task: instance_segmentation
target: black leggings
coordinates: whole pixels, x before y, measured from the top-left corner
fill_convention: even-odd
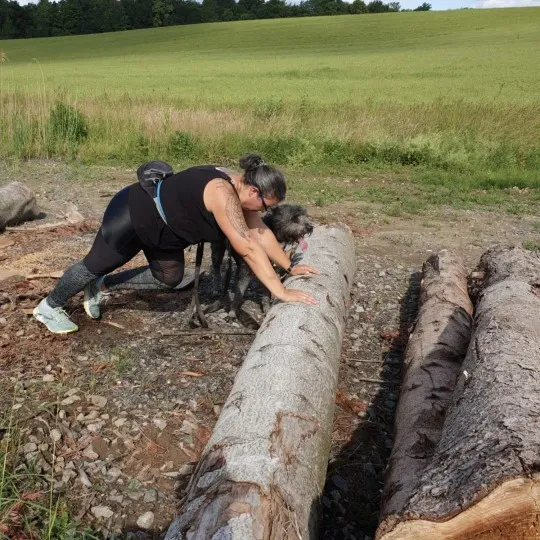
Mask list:
[[[184,250],[161,250],[145,246],[138,237],[132,225],[129,210],[128,201],[129,187],[123,189],[113,197],[104,214],[102,225],[87,256],[81,261],[68,268],[46,301],[53,307],[63,307],[68,299],[84,289],[88,283],[105,275],[104,284],[110,290],[126,288],[145,290],[152,289],[173,289],[181,283],[184,272]],[[148,262],[148,266],[136,268],[111,275],[109,273],[125,264],[142,250]]]

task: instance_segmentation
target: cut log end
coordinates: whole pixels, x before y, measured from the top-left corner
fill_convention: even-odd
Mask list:
[[[416,516],[408,516],[409,522],[390,516],[379,526],[378,540],[447,540],[451,539],[468,540],[495,540],[502,539],[523,540],[537,540],[540,536],[540,474],[536,474],[533,478],[522,478],[506,481],[481,500],[463,512],[445,521],[434,522],[421,519]]]

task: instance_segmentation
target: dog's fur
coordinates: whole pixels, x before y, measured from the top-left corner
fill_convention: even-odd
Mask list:
[[[214,311],[222,307],[227,309],[228,291],[232,270],[232,259],[236,262],[237,267],[233,300],[228,310],[231,317],[237,317],[244,300],[244,296],[253,275],[247,263],[233,250],[225,238],[222,242],[212,244],[212,273],[214,294],[220,296],[221,300],[214,304],[209,311]],[[274,234],[292,260],[298,243],[303,237],[312,233],[313,225],[307,213],[306,209],[298,205],[282,204],[266,212],[262,218],[263,221]],[[229,264],[224,278],[222,278],[221,269],[225,251],[229,251]],[[269,295],[264,295],[262,308],[265,312],[269,306]]]
[[[13,182],[0,188],[0,232],[4,230],[7,225],[15,225],[24,221],[36,219],[40,214],[34,194],[31,189],[19,182]]]

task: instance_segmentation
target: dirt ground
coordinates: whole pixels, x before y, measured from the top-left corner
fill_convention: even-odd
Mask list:
[[[20,460],[40,475],[35,489],[52,488],[68,500],[72,515],[109,539],[122,532],[122,537],[157,538],[174,516],[178,500],[194,463],[202,451],[253,337],[253,329],[263,320],[256,289],[250,290],[241,322],[231,321],[221,312],[209,316],[211,332],[189,333],[185,312],[192,290],[173,293],[117,292],[104,307],[102,321],[92,321],[85,317],[80,296],[73,299],[66,309],[80,327],[79,333],[63,337],[51,335],[28,314],[56,283],[54,277],[28,279],[28,275],[57,273],[84,256],[90,246],[109,197],[127,182],[125,170],[100,185],[58,182],[52,165],[50,174],[24,180],[36,191],[45,218],[0,235],[0,368],[2,372],[0,407],[12,415],[11,426],[18,426]],[[319,223],[346,222],[355,234],[357,266],[342,353],[331,457],[323,500],[322,539],[368,540],[374,537],[385,466],[392,446],[393,417],[399,394],[403,350],[416,313],[421,264],[433,253],[445,247],[459,251],[471,270],[484,250],[497,243],[520,243],[530,235],[537,218],[480,211],[457,211],[440,207],[421,216],[388,219],[374,204],[344,203],[321,207],[309,206],[310,213]],[[35,229],[39,225],[61,220],[69,203],[75,204],[86,219],[81,224]],[[210,303],[208,277],[202,276],[202,301]],[[194,250],[186,256],[188,265],[194,261]]]

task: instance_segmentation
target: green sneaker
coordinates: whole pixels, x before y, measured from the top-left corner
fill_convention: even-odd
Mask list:
[[[71,320],[67,314],[61,307],[53,308],[43,299],[34,310],[33,313],[34,318],[45,325],[50,332],[57,334],[66,334],[78,331],[78,326],[74,323]]]
[[[84,290],[84,299],[83,303],[86,314],[93,319],[99,319],[101,316],[100,304],[104,297],[109,296],[109,293],[105,293],[100,289],[105,277],[101,277],[94,280],[87,285]]]

